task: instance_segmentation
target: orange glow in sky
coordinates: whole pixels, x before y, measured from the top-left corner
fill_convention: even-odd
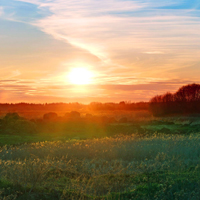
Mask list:
[[[50,102],[92,102],[149,101],[154,95],[177,91],[181,86],[192,83],[200,83],[200,6],[199,1],[184,0],[165,0],[161,1],[149,0],[83,0],[79,1],[75,0],[0,0],[0,103],[35,102],[43,103]]]

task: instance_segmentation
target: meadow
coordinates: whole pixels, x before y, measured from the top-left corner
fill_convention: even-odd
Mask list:
[[[147,118],[143,116],[131,116],[129,112],[119,116],[117,121],[111,122],[107,118],[92,118],[97,121],[86,121],[81,118],[70,121],[56,120],[44,121],[46,120],[30,121],[22,118],[15,114],[8,115],[3,117],[1,123],[2,130],[0,134],[0,199],[4,200],[13,199],[22,200],[31,199],[35,200],[40,199],[48,200],[59,199],[93,199],[104,200],[102,199],[115,200],[127,199],[150,200],[199,199],[200,193],[200,127],[199,129],[200,121],[198,117],[179,117]],[[105,119],[106,121],[99,121],[99,119]]]
[[[200,195],[200,183],[199,179],[200,175],[200,135],[196,134],[191,134],[187,136],[179,135],[165,135],[163,134],[145,137],[134,135],[123,136],[81,140],[55,141],[39,142],[14,146],[5,146],[0,149],[0,155],[1,199],[167,199],[198,199]]]

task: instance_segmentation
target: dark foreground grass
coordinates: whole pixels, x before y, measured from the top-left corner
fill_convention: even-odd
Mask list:
[[[105,199],[110,200],[118,199],[159,200],[198,200],[200,196],[200,136],[197,134],[187,136],[179,135],[157,135],[140,138],[136,135],[112,138],[108,138],[81,140],[55,141],[33,143],[13,146],[5,146],[0,149],[0,199],[4,200],[13,199],[21,200],[30,199],[36,200],[41,199],[47,200],[60,199],[94,199],[101,200]]]
[[[109,175],[104,179],[109,179],[110,182],[118,182],[124,180],[130,185],[134,185],[134,189],[128,191],[120,192],[113,192],[107,195],[103,195],[95,196],[85,194],[75,190],[66,189],[63,184],[64,189],[60,188],[49,188],[43,187],[37,188],[23,187],[19,185],[14,185],[8,182],[4,181],[0,182],[0,188],[1,199],[14,199],[21,200],[34,199],[32,200],[41,199],[47,200],[62,199],[84,199],[93,200],[91,199],[101,200],[105,199],[109,200],[113,200],[117,199],[122,200],[134,199],[141,200],[145,199],[146,200],[175,200],[173,199],[182,200],[198,200],[200,196],[200,171],[194,171],[173,172],[165,171],[161,171],[150,173],[144,173],[137,175],[120,175],[120,177],[117,175]]]

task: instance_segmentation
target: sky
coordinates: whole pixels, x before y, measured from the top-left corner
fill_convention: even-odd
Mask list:
[[[66,0],[0,0],[0,103],[31,102],[35,103],[66,102],[73,102],[88,103],[92,102],[149,101],[154,95],[177,91],[181,86],[192,83],[200,83],[200,0],[164,0],[160,1],[150,0]],[[90,84],[84,85],[76,85],[69,82],[68,74],[75,68],[85,68],[93,74]]]

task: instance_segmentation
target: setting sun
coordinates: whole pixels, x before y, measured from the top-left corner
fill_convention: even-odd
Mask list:
[[[68,77],[70,82],[70,83],[78,85],[81,85],[90,84],[92,80],[92,76],[93,76],[92,72],[85,68],[73,68],[69,73]]]

